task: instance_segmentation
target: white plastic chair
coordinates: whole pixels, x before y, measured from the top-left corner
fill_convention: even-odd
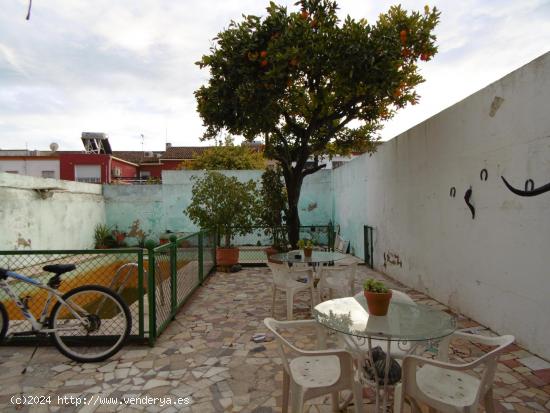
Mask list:
[[[394,401],[394,413],[402,412],[404,400],[410,402],[413,413],[420,411],[419,402],[427,404],[431,411],[436,410],[440,412],[465,413],[477,412],[479,404],[483,404],[488,413],[495,413],[492,388],[499,355],[502,350],[514,342],[514,337],[510,335],[495,337],[489,337],[461,332],[456,332],[441,342],[437,360],[430,359],[414,355],[406,356],[403,360],[402,383],[396,387]],[[449,363],[448,348],[452,336],[490,346],[497,346],[493,350],[473,361],[461,364]],[[482,367],[481,378],[465,373]]]
[[[324,333],[318,329],[324,329],[315,320],[285,321],[277,321],[271,318],[265,318],[264,323],[277,339],[283,367],[283,400],[282,413],[288,413],[289,397],[291,404],[291,413],[302,413],[304,401],[327,394],[332,394],[333,412],[339,412],[338,392],[344,390],[351,390],[354,396],[355,413],[363,412],[362,388],[360,383],[356,381],[353,366],[353,360],[349,352],[341,349],[308,351],[299,349],[286,340],[278,331],[283,328],[294,328],[315,327],[318,331],[318,337]],[[287,358],[287,353],[292,353],[296,356],[291,359]]]
[[[339,252],[345,254],[347,254],[347,250],[349,246],[349,240],[346,240],[342,238],[338,233],[335,237],[334,244],[334,251]]]
[[[292,267],[289,267],[292,272],[297,272],[298,274],[303,270],[308,269],[312,269],[312,267],[310,267],[308,263],[297,262],[299,263],[294,263],[293,262]],[[303,250],[292,250],[288,252],[289,255],[294,254],[303,254]]]
[[[319,269],[320,280],[318,284],[318,288],[321,296],[323,289],[328,289],[330,299],[334,298],[335,294],[340,297],[344,297],[353,296],[357,268],[357,264],[351,264],[353,265],[341,266],[326,266]]]
[[[313,312],[314,298],[313,274],[311,269],[297,270],[291,271],[287,265],[283,263],[268,262],[268,265],[272,272],[273,278],[272,309],[272,317],[274,315],[277,290],[285,291],[287,304],[287,320],[293,320],[293,309],[294,295],[300,291],[309,290],[311,297],[311,308]],[[306,275],[308,280],[307,283],[296,281],[296,277],[298,273]]]

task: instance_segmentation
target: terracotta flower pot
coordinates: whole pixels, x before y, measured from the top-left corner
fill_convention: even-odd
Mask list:
[[[222,248],[218,247],[216,250],[216,259],[217,265],[224,266],[232,266],[238,264],[239,256],[239,248]]]
[[[312,255],[313,249],[311,248],[305,248],[303,249],[304,253],[304,256],[307,257],[311,257]]]
[[[266,247],[265,251],[268,261],[271,261],[270,256],[276,254],[279,252],[275,247],[271,246],[267,248]]]
[[[387,314],[392,294],[391,290],[387,293],[377,293],[365,290],[364,289],[364,294],[367,302],[368,310],[370,315],[380,316],[384,316]]]

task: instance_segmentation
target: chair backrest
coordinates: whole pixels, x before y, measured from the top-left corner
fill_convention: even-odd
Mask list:
[[[344,239],[338,234],[335,237],[334,246],[334,250],[341,253],[346,254],[348,249],[349,243],[349,241]]]
[[[279,324],[276,319],[270,318],[264,319],[264,323],[274,336],[277,341],[281,358],[284,370],[290,375],[290,370],[289,363],[285,349],[285,345],[292,349],[293,346],[280,334],[278,330]]]
[[[291,328],[315,328],[317,336],[317,345],[322,348],[326,348],[326,336],[327,332],[326,328],[314,320],[279,321],[272,318],[264,318],[264,324],[274,336],[279,346],[279,350],[284,370],[292,377],[292,373],[290,367],[290,362],[286,353],[293,353],[301,357],[336,356],[339,360],[339,377],[337,382],[333,383],[335,391],[344,383],[348,389],[354,377],[353,360],[351,355],[348,351],[341,349],[302,350],[296,347],[292,344],[280,334],[279,330]]]
[[[328,278],[336,280],[341,286],[343,288],[345,287],[346,296],[352,295],[355,282],[357,267],[357,262],[349,265],[343,266],[323,267],[320,273],[321,275],[321,279],[319,284],[322,288],[326,287],[325,281]]]
[[[417,384],[416,367],[422,364],[430,364],[443,369],[458,371],[472,371],[480,366],[484,369],[481,373],[479,386],[475,395],[471,395],[475,405],[480,401],[491,387],[493,383],[499,355],[504,349],[514,342],[514,336],[508,335],[496,337],[490,337],[467,333],[459,331],[441,342],[439,353],[446,352],[445,356],[438,356],[437,360],[416,356],[406,356],[403,361],[403,384],[405,393],[411,396],[415,399],[426,402],[437,410],[443,410],[442,402],[423,392]],[[496,347],[492,350],[471,362],[466,363],[456,364],[448,362],[448,346],[451,337],[456,337],[488,346]]]
[[[282,286],[286,285],[287,282],[290,277],[289,275],[290,269],[286,263],[282,263],[268,262],[267,264],[270,269],[272,273],[273,279],[274,284]]]
[[[398,290],[392,289],[392,300],[394,300],[397,302],[408,304],[415,305],[415,303],[413,299],[407,294],[403,292]]]
[[[274,336],[277,341],[284,369],[290,374],[289,361],[287,355],[288,351],[301,355],[312,353],[311,351],[305,351],[296,347],[280,334],[280,330],[284,328],[294,328],[312,326],[321,330],[318,333],[318,340],[320,340],[319,334],[322,334],[322,327],[314,320],[279,321],[272,318],[265,318],[264,321],[265,326],[267,327]]]

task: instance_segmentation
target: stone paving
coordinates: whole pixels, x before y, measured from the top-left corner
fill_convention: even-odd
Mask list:
[[[274,342],[254,343],[250,338],[256,333],[266,332],[262,320],[271,314],[270,274],[268,268],[246,268],[238,273],[215,273],[183,308],[153,348],[143,346],[129,345],[111,359],[102,363],[81,365],[66,359],[53,347],[40,347],[25,376],[20,373],[33,349],[29,347],[0,347],[0,412],[80,411],[85,412],[139,411],[158,412],[240,412],[269,413],[281,411],[282,377],[281,362]],[[494,389],[498,411],[519,413],[550,411],[550,365],[515,345],[500,358]],[[482,348],[455,342],[453,348],[455,356],[467,360],[482,353]],[[295,306],[295,318],[310,318],[308,293],[298,295]],[[444,306],[422,294],[403,288],[387,279],[392,286],[405,291],[417,301],[447,310]],[[309,412],[331,412],[329,396],[311,401]],[[291,338],[299,347],[312,348],[313,336],[302,333]],[[276,306],[276,318],[285,318],[285,297],[280,297]],[[474,321],[459,317],[460,328],[480,328]],[[44,396],[27,399],[27,405],[15,405],[13,396]],[[129,400],[127,405],[112,404],[124,397],[140,397],[139,401]],[[360,266],[361,277],[382,276]],[[167,405],[176,401],[190,400],[190,405],[177,406]],[[372,404],[368,404],[368,410],[372,412]],[[481,327],[485,334],[492,333]],[[146,395],[158,400],[145,399]]]

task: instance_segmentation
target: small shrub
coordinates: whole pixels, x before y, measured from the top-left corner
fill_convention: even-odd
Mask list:
[[[376,280],[371,278],[371,279],[366,280],[363,285],[365,290],[368,291],[376,293],[388,293],[389,289],[385,286],[383,282]]]

